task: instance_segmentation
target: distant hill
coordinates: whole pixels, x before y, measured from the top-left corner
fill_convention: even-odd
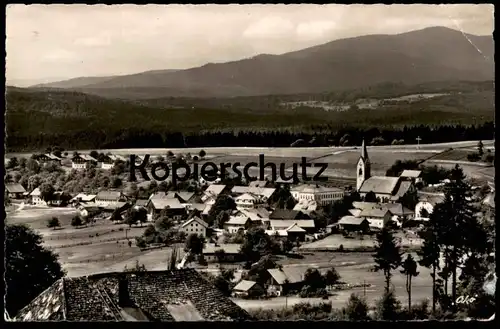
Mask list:
[[[475,36],[444,27],[433,27],[396,35],[370,35],[333,41],[325,44],[281,55],[264,55],[242,60],[218,64],[208,64],[196,68],[175,71],[165,70],[116,77],[92,83],[85,79],[85,84],[64,81],[51,84],[40,85],[37,87],[49,87],[68,88],[105,97],[137,99],[168,97],[228,97],[282,94],[315,93],[357,89],[383,83],[403,83],[408,85],[439,81],[482,81],[494,79],[494,44],[492,36]]]
[[[167,98],[129,101],[105,98],[69,90],[48,89],[40,90],[7,87],[6,98],[7,109],[6,113],[7,147],[10,151],[17,150],[38,149],[51,145],[60,145],[66,148],[79,149],[115,147],[157,147],[168,145],[183,146],[184,140],[180,133],[189,135],[210,131],[221,138],[216,142],[231,146],[226,137],[219,136],[219,132],[247,131],[262,132],[290,131],[296,134],[293,140],[272,141],[272,134],[262,140],[280,145],[288,145],[304,132],[315,134],[341,130],[345,127],[356,129],[393,129],[405,126],[418,126],[429,127],[434,125],[479,124],[494,120],[495,92],[493,83],[486,81],[437,84],[433,83],[410,87],[398,84],[385,84],[364,89],[335,93],[261,96],[225,98]],[[327,111],[311,106],[285,107],[281,105],[303,100],[312,101],[337,101],[349,105],[359,104],[359,100],[374,98],[381,101],[375,108],[365,109],[355,106],[343,112]],[[432,98],[418,97],[420,93],[441,93],[441,96]],[[412,101],[406,101],[403,95],[416,95]],[[213,142],[202,139],[198,142],[208,146]],[[253,146],[250,138],[240,145]]]
[[[55,82],[50,83],[38,84],[31,86],[31,88],[49,88],[64,89],[85,88],[94,85],[98,85],[102,83],[106,83],[112,80],[117,79],[128,77],[132,77],[138,80],[142,79],[146,76],[152,80],[156,76],[168,73],[176,72],[178,70],[154,70],[136,74],[123,76],[116,76],[94,77],[81,77]]]

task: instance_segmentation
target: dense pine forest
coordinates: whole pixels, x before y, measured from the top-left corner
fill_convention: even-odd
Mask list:
[[[7,152],[42,150],[49,146],[58,145],[67,149],[239,146],[267,147],[359,145],[362,138],[378,145],[399,144],[415,144],[416,137],[421,137],[423,143],[431,143],[470,140],[486,140],[494,138],[494,86],[491,82],[436,83],[417,86],[407,86],[399,84],[387,84],[350,92],[322,94],[202,99],[170,98],[134,101],[104,98],[72,91],[8,88],[6,117],[7,127]],[[349,105],[346,111],[330,111],[310,105],[290,106],[290,102],[312,102],[310,101]],[[380,100],[375,107],[364,108],[360,105],[370,99]],[[394,98],[418,93],[412,100]],[[436,93],[436,97],[419,97],[426,93]]]

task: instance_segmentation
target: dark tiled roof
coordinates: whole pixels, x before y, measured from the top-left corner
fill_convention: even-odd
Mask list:
[[[22,185],[18,184],[6,184],[5,186],[8,192],[11,193],[22,193],[26,192],[26,191]]]
[[[284,220],[290,219],[288,220],[295,219],[306,219],[311,218],[300,211],[283,209],[276,209],[275,211],[270,214],[269,218],[272,219],[286,219]]]
[[[133,273],[112,273],[98,274],[86,277],[60,279],[35,299],[16,316],[15,321],[59,321],[63,320],[74,321],[128,321],[136,315],[141,314],[139,321],[146,317],[151,321],[184,321],[188,319],[211,321],[228,321],[249,319],[248,313],[235,304],[193,269],[184,269],[171,271],[153,271]],[[128,291],[129,300],[131,304],[124,305],[119,303],[119,294],[120,280],[126,283],[121,288]]]

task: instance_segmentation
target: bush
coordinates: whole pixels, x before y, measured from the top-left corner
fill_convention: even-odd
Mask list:
[[[388,293],[385,293],[383,297],[378,301],[376,309],[376,313],[377,319],[382,320],[398,320],[401,312],[401,304],[399,300],[398,301],[393,292],[392,291]]]
[[[328,294],[325,288],[321,288],[315,289],[310,286],[304,286],[300,292],[299,295],[300,298],[317,298],[328,297]]]
[[[481,158],[479,154],[477,153],[470,153],[472,154],[468,154],[467,157],[468,161],[472,162],[476,162],[480,160]]]
[[[359,297],[353,293],[350,297],[346,306],[343,311],[345,315],[349,321],[365,321],[370,319],[368,315],[368,306],[365,300]]]

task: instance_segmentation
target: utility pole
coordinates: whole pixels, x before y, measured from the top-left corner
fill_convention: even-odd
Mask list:
[[[420,141],[422,140],[420,136],[419,136],[416,138],[417,142],[417,149],[421,148],[420,147],[419,144],[420,146]]]

